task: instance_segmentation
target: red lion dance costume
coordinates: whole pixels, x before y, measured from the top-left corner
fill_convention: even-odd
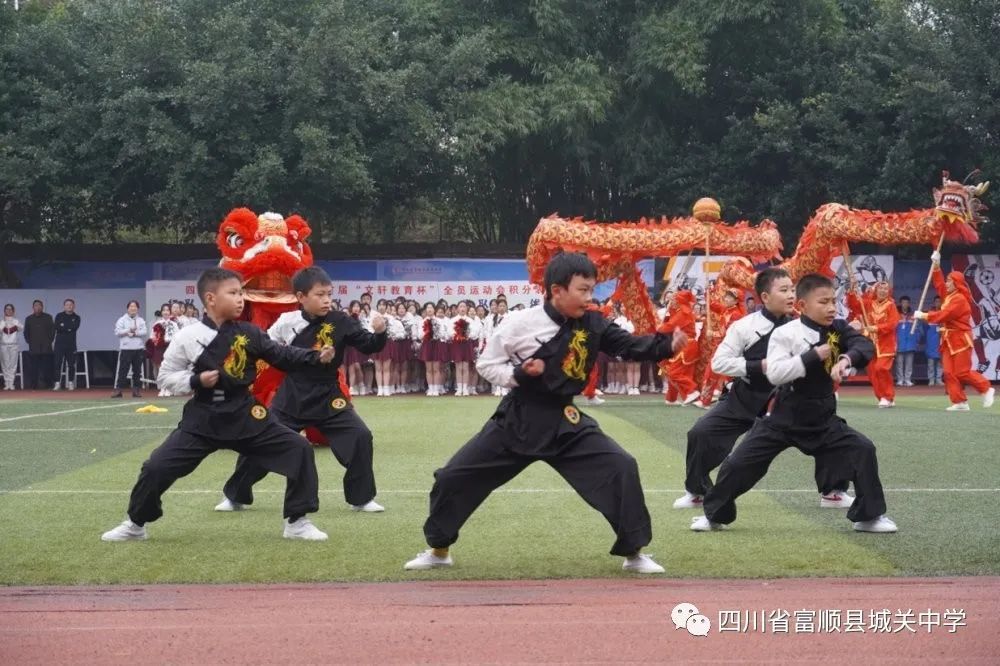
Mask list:
[[[266,331],[283,313],[296,310],[299,306],[292,287],[292,277],[299,270],[313,265],[313,255],[307,240],[311,234],[311,228],[301,216],[293,215],[285,218],[278,214],[268,212],[259,216],[247,208],[238,208],[231,211],[220,224],[216,241],[222,256],[220,267],[235,271],[242,276],[245,293],[244,318]],[[252,391],[261,404],[269,405],[284,376],[282,372],[261,362]],[[326,443],[317,432],[308,431],[309,441]],[[341,369],[340,382],[345,397],[350,395]]]

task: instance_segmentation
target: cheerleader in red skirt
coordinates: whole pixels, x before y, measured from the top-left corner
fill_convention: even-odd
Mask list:
[[[455,396],[469,396],[473,395],[470,384],[471,366],[476,360],[476,347],[480,334],[480,325],[474,318],[469,315],[469,304],[466,300],[456,305],[456,316],[449,321],[450,331],[449,358],[455,365]]]
[[[426,371],[427,396],[438,396],[442,394],[443,376],[441,368],[441,347],[439,338],[444,334],[441,322],[444,318],[444,308],[436,309],[431,303],[427,303],[424,308],[424,316],[422,320],[420,335],[421,345],[419,353],[420,360],[424,362]]]

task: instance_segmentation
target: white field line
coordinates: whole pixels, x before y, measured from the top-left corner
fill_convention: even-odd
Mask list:
[[[28,489],[0,489],[0,494],[21,495],[125,495],[130,494],[130,489]],[[1000,493],[1000,488],[885,488],[883,492],[914,493]],[[516,494],[576,493],[572,488],[500,488],[491,494]],[[778,494],[809,493],[818,494],[815,488],[809,489],[753,489],[749,492],[755,493]],[[221,493],[221,487],[214,489],[170,489],[167,493],[184,495],[217,494]],[[413,494],[423,495],[429,493],[430,487],[423,489],[414,489],[378,490],[379,494],[396,494],[400,495]],[[662,488],[660,489],[643,489],[646,494],[684,493],[684,488]],[[256,494],[284,494],[285,490],[275,489],[254,489]],[[319,490],[323,494],[341,494],[341,490]]]
[[[126,407],[135,407],[136,403],[117,403],[119,404],[93,406],[73,409],[50,412],[20,415],[14,417],[0,418],[0,423],[16,421],[26,419],[53,416],[89,411],[110,409]]]

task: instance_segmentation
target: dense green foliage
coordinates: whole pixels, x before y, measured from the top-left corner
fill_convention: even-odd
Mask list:
[[[960,178],[975,166],[1000,181],[1000,4],[995,0],[530,0],[519,2],[484,0],[27,0],[19,11],[0,3],[0,241],[141,237],[171,229],[182,239],[213,228],[230,207],[240,205],[305,214],[323,240],[469,239],[490,242],[523,242],[540,216],[553,212],[608,219],[684,213],[699,195],[718,197],[728,219],[774,217],[791,244],[814,207],[829,200],[886,210],[927,206],[942,168]]]

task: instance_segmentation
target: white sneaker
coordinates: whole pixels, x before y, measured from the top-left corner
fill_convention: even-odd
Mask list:
[[[634,573],[647,574],[652,574],[665,573],[665,569],[653,560],[651,556],[641,553],[635,556],[626,558],[622,566],[622,570]]]
[[[692,519],[690,527],[692,531],[706,532],[720,530],[724,528],[723,524],[711,522],[706,516],[702,515]]]
[[[855,498],[846,492],[835,492],[820,496],[820,508],[851,508]]]
[[[214,507],[214,511],[221,512],[232,512],[241,511],[245,509],[247,505],[233,501],[225,497],[222,501]]]
[[[375,513],[382,512],[385,510],[383,506],[377,503],[373,500],[372,500],[363,505],[351,505],[351,510],[358,512]]]
[[[596,406],[604,404],[606,401],[603,399],[595,395],[595,396],[584,399],[587,405]]]
[[[453,565],[453,561],[450,552],[446,557],[442,558],[434,555],[430,548],[418,554],[414,559],[412,559],[404,564],[404,570],[427,570],[437,568],[449,567]]]
[[[967,402],[961,402],[959,403],[954,403],[945,410],[947,411],[970,411],[970,408]]]
[[[604,395],[604,391],[603,391],[600,389],[596,389],[595,391],[595,395],[598,397],[600,397]]]
[[[58,391],[61,390],[61,386],[60,383],[55,383],[52,390],[54,391]]]
[[[671,401],[665,399],[663,403],[667,406],[680,406],[683,404],[680,400],[675,401]]]
[[[885,398],[881,398],[878,403],[878,407],[881,408],[886,408],[890,406],[890,402],[889,400]]]
[[[700,397],[700,392],[696,391],[693,391],[684,398],[682,402],[683,405],[687,405],[691,404]]]
[[[869,521],[853,522],[853,529],[857,531],[877,533],[894,533],[898,530],[897,526],[891,518],[884,514],[873,520]]]
[[[328,539],[328,535],[314,526],[308,518],[303,517],[291,523],[286,520],[284,522],[284,526],[283,537],[287,539],[296,539],[314,541],[324,541]]]
[[[73,391],[75,390],[75,386],[74,382],[67,382],[66,387],[67,391]]]
[[[133,523],[130,519],[126,519],[118,526],[104,533],[101,538],[102,541],[113,542],[135,540],[146,540],[148,537],[145,526],[140,526]]]
[[[983,396],[983,401],[982,405],[984,408],[988,408],[992,406],[994,402],[995,388],[991,387]]]
[[[695,495],[689,492],[685,492],[683,496],[674,501],[672,507],[675,509],[680,509],[701,508],[703,505],[703,499],[701,496]]]

